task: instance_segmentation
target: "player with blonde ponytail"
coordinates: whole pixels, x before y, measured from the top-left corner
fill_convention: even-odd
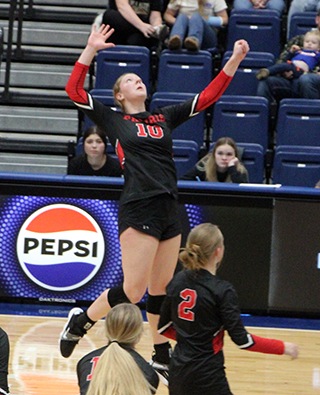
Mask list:
[[[224,252],[224,241],[222,233],[218,227],[210,223],[205,223],[195,227],[188,235],[186,246],[180,253],[179,257],[186,269],[179,272],[167,286],[167,295],[163,304],[159,324],[159,333],[177,341],[170,363],[169,388],[170,395],[232,395],[225,373],[223,350],[223,344],[224,332],[227,331],[234,343],[241,349],[258,352],[282,355],[287,354],[293,359],[298,357],[298,349],[295,344],[278,340],[259,337],[248,333],[242,322],[236,293],[231,284],[217,277],[216,272],[223,258]]]
[[[133,349],[141,338],[143,331],[143,318],[140,310],[136,305],[125,303],[118,305],[111,309],[105,320],[106,334],[108,341],[108,345],[98,352],[93,352],[86,356],[79,362],[77,367],[79,379],[79,383],[84,381],[90,375],[84,367],[88,367],[93,361],[97,361],[94,367],[92,377],[87,392],[83,385],[81,394],[86,393],[86,395],[150,395],[155,392],[159,382],[159,378],[153,368]]]

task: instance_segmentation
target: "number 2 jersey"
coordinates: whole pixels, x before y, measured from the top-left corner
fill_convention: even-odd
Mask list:
[[[283,341],[262,338],[248,333],[242,322],[236,292],[231,284],[213,275],[207,270],[202,269],[198,271],[183,270],[174,277],[167,287],[167,295],[162,306],[158,329],[160,333],[177,341],[170,365],[170,375],[169,384],[170,394],[199,395],[212,394],[231,394],[225,376],[224,369],[223,344],[224,332],[227,331],[233,341],[239,348],[266,353],[279,354],[284,354],[284,345]]]
[[[123,168],[125,183],[120,203],[125,203],[162,194],[167,192],[177,199],[177,178],[172,149],[172,132],[175,128],[212,104],[222,95],[232,78],[226,75],[223,70],[208,86],[205,90],[198,94],[194,98],[177,105],[173,105],[156,109],[151,112],[146,111],[135,114],[128,114],[113,110],[94,98],[83,89],[85,78],[89,67],[77,62],[69,79],[66,89],[69,96],[82,111],[98,126],[105,132],[115,149]]]

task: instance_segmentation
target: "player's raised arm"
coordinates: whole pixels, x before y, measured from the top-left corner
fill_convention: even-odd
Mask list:
[[[244,40],[239,40],[235,42],[232,55],[223,68],[224,73],[230,77],[234,75],[238,68],[238,67],[241,62],[245,57],[249,50],[249,47],[248,43]]]
[[[90,65],[97,51],[116,46],[112,43],[106,43],[105,41],[111,36],[115,29],[110,29],[110,26],[102,24],[98,30],[95,29],[95,26],[93,26],[86,46],[79,58],[78,62],[88,66]]]
[[[207,108],[211,105],[218,100],[225,91],[231,81],[241,62],[245,57],[249,50],[249,44],[244,40],[239,40],[235,42],[232,56],[230,58],[218,75],[214,79],[200,94],[196,105],[195,112],[199,112]]]

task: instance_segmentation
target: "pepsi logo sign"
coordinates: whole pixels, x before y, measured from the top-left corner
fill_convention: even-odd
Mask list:
[[[75,206],[66,204],[52,204],[44,207],[36,211],[25,221],[20,230],[17,239],[17,254],[20,265],[27,276],[35,283],[44,288],[57,291],[67,291],[81,287],[93,278],[99,270],[103,262],[105,253],[105,243],[101,229],[93,217],[83,210]]]

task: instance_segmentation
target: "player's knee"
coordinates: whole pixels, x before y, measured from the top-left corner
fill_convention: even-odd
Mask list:
[[[123,289],[123,288],[122,284],[121,286],[114,287],[110,289],[109,290],[107,294],[108,302],[111,308],[119,304],[124,303],[128,303],[132,302],[130,300],[126,294]]]
[[[161,307],[166,295],[150,295],[149,293],[146,308],[147,312],[152,314],[159,315],[160,313]]]
[[[144,295],[146,291],[146,289],[128,288],[126,288],[126,294],[129,299],[132,302],[130,303],[137,304],[141,300]]]
[[[127,288],[125,292],[123,286],[118,286],[110,289],[107,296],[110,307],[113,307],[118,304],[123,303],[130,303],[135,304],[139,302],[145,294],[146,290],[141,290],[134,288]]]

